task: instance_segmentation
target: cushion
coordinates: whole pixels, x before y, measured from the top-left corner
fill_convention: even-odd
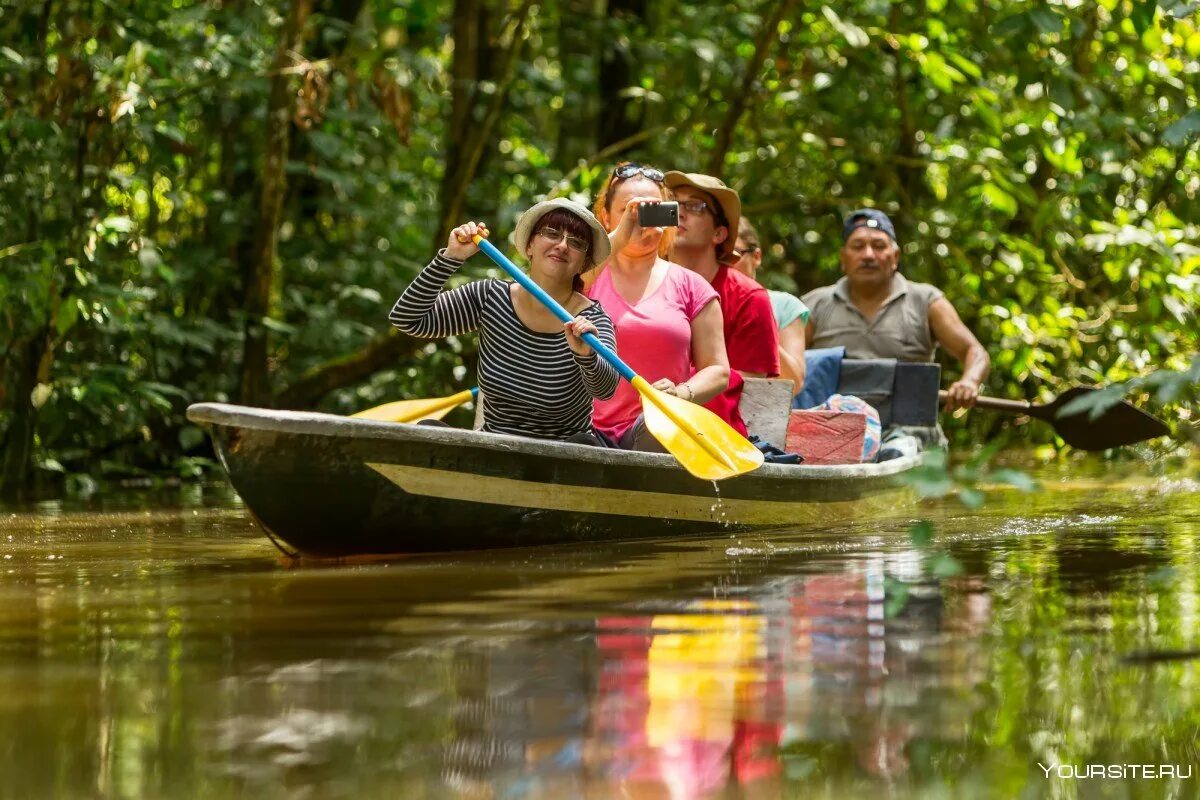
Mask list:
[[[841,373],[841,365],[846,349],[840,346],[831,348],[820,348],[807,350],[805,354],[806,366],[806,376],[803,389],[793,400],[792,408],[797,409],[811,408],[824,402],[833,394],[837,392]]]

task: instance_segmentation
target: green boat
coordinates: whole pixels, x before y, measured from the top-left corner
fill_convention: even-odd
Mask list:
[[[753,472],[715,484],[691,477],[670,455],[622,451],[475,431],[365,420],[320,413],[271,410],[218,403],[190,405],[187,418],[210,428],[217,453],[234,487],[267,535],[288,555],[327,558],[454,551],[666,537],[771,528],[847,519],[898,507],[903,474],[920,463],[917,455],[880,463],[841,466],[765,465]]]

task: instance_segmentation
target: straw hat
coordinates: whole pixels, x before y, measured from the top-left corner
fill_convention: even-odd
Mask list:
[[[518,219],[513,235],[513,243],[523,255],[527,247],[529,239],[536,224],[544,215],[555,209],[564,209],[579,217],[586,222],[592,233],[592,246],[587,258],[595,265],[603,264],[609,257],[611,250],[608,234],[590,210],[575,201],[565,198],[557,198],[540,202],[524,212]]]
[[[664,178],[666,186],[674,191],[680,186],[689,186],[711,195],[720,206],[728,225],[728,235],[718,251],[718,257],[723,259],[729,256],[735,248],[741,209],[739,194],[718,178],[698,173],[685,173],[678,171],[668,171]]]

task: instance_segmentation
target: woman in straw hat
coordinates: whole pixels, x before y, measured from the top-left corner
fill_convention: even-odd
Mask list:
[[[622,358],[657,389],[701,405],[727,388],[730,377],[725,349],[721,311],[714,288],[694,273],[661,257],[666,251],[663,228],[642,228],[637,221],[639,204],[670,199],[660,169],[626,162],[617,166],[604,184],[594,206],[599,220],[609,232],[613,252],[588,290],[589,297],[603,304],[611,315],[620,338]],[[646,430],[640,418],[641,400],[636,390],[623,382],[611,399],[596,400],[594,423],[598,432],[622,448],[661,451],[661,446]]]
[[[610,247],[606,231],[586,208],[565,198],[540,202],[520,216],[513,237],[516,247],[528,259],[530,278],[576,317],[570,323],[561,323],[541,302],[512,280],[482,279],[445,291],[446,282],[478,248],[472,237],[489,235],[484,223],[468,222],[451,231],[446,245],[402,293],[389,316],[392,323],[407,334],[424,338],[437,338],[479,331],[478,381],[483,399],[484,431],[599,444],[592,430],[592,401],[611,398],[619,382],[618,373],[581,338],[590,332],[611,349],[616,349],[614,325],[600,304],[583,295],[582,274],[608,258]]]

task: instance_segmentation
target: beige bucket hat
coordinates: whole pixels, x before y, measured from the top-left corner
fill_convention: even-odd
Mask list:
[[[713,197],[720,206],[728,224],[728,235],[718,251],[718,257],[723,259],[730,256],[735,247],[741,211],[740,197],[736,191],[717,178],[699,173],[685,173],[678,171],[668,171],[664,178],[666,186],[674,191],[680,186],[689,186],[707,193]]]
[[[603,264],[609,257],[611,250],[608,234],[592,212],[582,205],[567,198],[557,198],[539,202],[524,212],[518,219],[513,235],[513,243],[522,254],[525,252],[529,239],[536,224],[544,215],[555,209],[564,209],[579,217],[588,224],[592,234],[592,246],[588,256],[593,265]]]

